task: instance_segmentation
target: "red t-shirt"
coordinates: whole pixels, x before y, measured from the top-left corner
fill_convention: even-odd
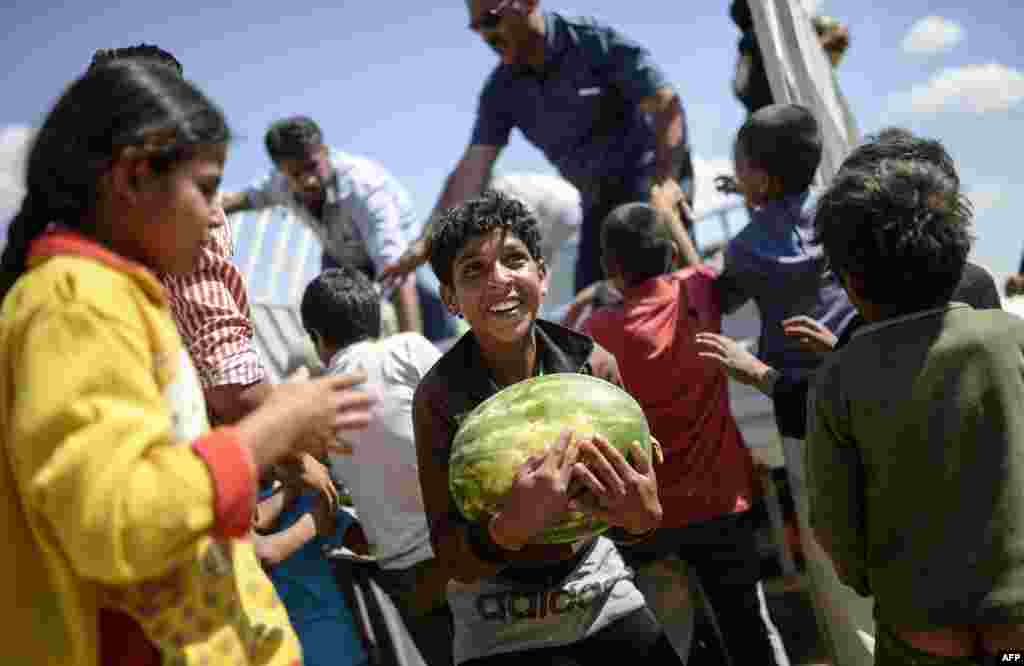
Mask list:
[[[663,527],[679,527],[750,509],[753,492],[753,458],[744,443],[729,406],[727,375],[715,361],[698,357],[695,335],[700,331],[720,333],[722,319],[713,288],[714,272],[704,265],[659,276],[625,290],[623,303],[600,308],[584,323],[583,330],[616,357],[624,385],[644,408],[652,433],[662,445],[665,461],[656,468],[660,496],[664,510]]]

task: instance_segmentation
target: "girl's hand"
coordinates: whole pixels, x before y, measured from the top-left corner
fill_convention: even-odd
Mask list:
[[[492,539],[500,546],[509,550],[518,550],[525,546],[530,539],[567,511],[569,503],[569,485],[573,475],[573,466],[578,458],[578,448],[573,441],[573,433],[567,430],[562,432],[557,441],[546,453],[530,457],[519,469],[512,486],[504,497],[500,512],[492,518],[489,527]]]
[[[288,382],[279,385],[271,395],[270,400],[279,400],[292,409],[292,417],[306,426],[301,433],[304,441],[298,443],[301,450],[308,446],[316,447],[322,445],[324,433],[336,434],[342,431],[364,429],[369,423],[369,410],[376,400],[369,393],[353,388],[366,381],[365,371],[336,376],[329,376],[306,381]]]
[[[353,387],[366,381],[366,373],[351,373],[339,376],[331,376],[305,381],[288,381],[274,387],[260,408],[246,416],[237,426],[242,440],[249,449],[256,468],[261,472],[274,463],[290,455],[303,452],[314,442],[314,447],[320,443],[317,435],[326,432],[336,435],[340,431],[362,429],[368,425],[370,418],[370,408],[376,400],[369,394]]]
[[[696,334],[696,341],[699,347],[698,356],[716,361],[721,364],[728,374],[737,381],[751,386],[760,387],[765,378],[770,374],[770,367],[758,359],[741,345],[727,336],[706,332]]]
[[[650,460],[637,441],[632,442],[630,449],[636,467],[631,466],[624,456],[602,436],[596,435],[591,440],[580,445],[580,455],[585,461],[574,464],[573,473],[589,491],[570,503],[570,509],[584,511],[614,526],[620,527],[634,534],[641,534],[654,529],[661,523],[662,509],[658,495],[655,472]]]
[[[809,317],[803,315],[783,320],[782,325],[784,334],[789,337],[796,337],[803,346],[815,352],[824,354],[834,349],[837,343],[837,337],[826,327],[817,321]]]

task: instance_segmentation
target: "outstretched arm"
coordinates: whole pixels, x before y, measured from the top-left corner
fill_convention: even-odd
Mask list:
[[[381,272],[381,280],[388,286],[392,286],[428,260],[429,250],[427,243],[435,219],[446,210],[470,198],[479,195],[490,178],[493,167],[501,151],[500,146],[478,145],[469,145],[456,167],[448,177],[439,199],[419,238],[413,242],[399,260],[385,267]]]

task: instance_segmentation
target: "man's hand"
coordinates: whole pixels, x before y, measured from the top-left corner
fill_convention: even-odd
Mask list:
[[[656,476],[650,459],[637,442],[632,443],[630,449],[635,465],[631,466],[619,450],[612,446],[603,436],[598,435],[580,445],[580,461],[573,466],[573,475],[589,490],[569,504],[571,509],[582,510],[614,526],[623,528],[633,534],[642,534],[656,528],[660,524],[663,512],[658,495]]]
[[[411,244],[399,259],[394,263],[384,267],[381,271],[379,279],[385,289],[395,288],[402,284],[407,276],[428,260],[429,256],[429,249],[426,240],[421,238]]]

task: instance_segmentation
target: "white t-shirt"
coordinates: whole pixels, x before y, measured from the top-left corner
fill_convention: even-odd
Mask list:
[[[579,191],[571,184],[559,176],[533,173],[514,173],[496,176],[491,184],[491,188],[520,200],[533,210],[541,225],[542,253],[544,259],[550,269],[561,245],[577,233],[582,223],[582,209]]]
[[[348,488],[361,524],[380,566],[385,569],[403,569],[433,556],[419,479],[412,416],[413,394],[421,379],[441,356],[437,348],[418,333],[401,333],[376,341],[361,342],[340,351],[330,360],[328,374],[342,374],[359,369],[366,371],[368,379],[362,387],[376,397],[369,425],[365,430],[344,432],[339,438],[340,443],[351,445],[351,454],[331,454],[331,470]]]

